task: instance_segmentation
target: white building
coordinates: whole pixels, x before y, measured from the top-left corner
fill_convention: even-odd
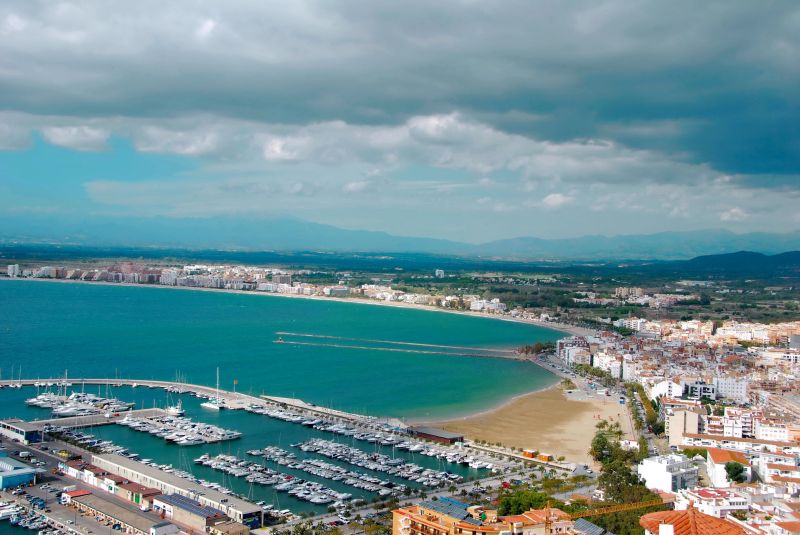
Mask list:
[[[178,278],[179,272],[173,269],[166,269],[161,272],[160,279],[160,284],[165,285],[173,286],[177,285]]]
[[[713,384],[716,388],[717,396],[743,403],[748,402],[748,380],[743,378],[727,377],[715,377],[713,380]]]
[[[718,488],[728,488],[734,483],[730,481],[725,468],[726,464],[732,462],[740,464],[744,467],[745,483],[750,481],[752,474],[749,460],[742,452],[715,448],[707,448],[707,455],[706,468],[711,486]]]
[[[779,441],[788,442],[790,439],[789,429],[785,423],[761,419],[757,419],[754,423],[754,436],[756,439],[763,440]]]
[[[655,382],[647,391],[648,398],[654,400],[664,396],[670,398],[679,398],[683,395],[684,387],[682,382],[677,378]]]
[[[21,273],[20,268],[18,264],[7,265],[7,275],[12,278],[19,277]]]
[[[712,384],[708,384],[703,381],[697,381],[686,385],[687,399],[699,399],[706,398],[712,400],[716,400],[717,396],[716,387]]]
[[[647,323],[647,319],[635,318],[622,318],[613,322],[614,326],[623,328],[628,329],[632,331],[637,332],[641,331]]]
[[[748,511],[749,507],[750,499],[747,494],[730,489],[719,489],[701,488],[693,490],[683,490],[678,493],[674,503],[675,510],[687,510],[691,503],[695,509],[705,514],[719,518],[726,518],[728,515],[737,511]]]
[[[609,373],[616,378],[620,378],[622,371],[622,358],[616,355],[603,352],[599,352],[593,356],[592,361],[593,366]]]
[[[693,488],[697,485],[698,477],[698,468],[686,456],[679,454],[670,454],[644,459],[638,466],[638,474],[644,481],[647,488],[658,491],[673,492],[683,489]]]

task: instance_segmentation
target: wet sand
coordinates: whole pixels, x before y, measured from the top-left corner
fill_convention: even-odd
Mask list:
[[[601,399],[596,397],[584,400],[571,399],[558,385],[548,389],[517,397],[498,408],[463,418],[439,422],[433,424],[450,431],[464,434],[469,439],[480,440],[548,453],[556,457],[565,456],[567,461],[592,464],[588,451],[596,430],[595,426],[600,420],[619,421],[627,436],[631,435],[630,422],[624,405],[619,404],[615,398]]]

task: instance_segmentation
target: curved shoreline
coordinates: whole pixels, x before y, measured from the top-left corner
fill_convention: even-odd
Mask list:
[[[272,293],[240,290],[143,284],[118,283],[103,281],[83,281],[62,279],[30,278],[0,278],[0,281],[25,281],[93,285],[115,287],[142,288],[155,288],[216,293],[292,298],[320,301],[391,307],[395,308],[447,313],[490,320],[497,320],[530,325],[550,330],[556,333],[571,334],[582,334],[588,330],[577,327],[496,315],[476,312],[453,310],[425,305],[401,302],[389,302],[363,298],[333,298],[329,297]],[[438,416],[433,418],[421,416],[406,417],[409,422],[419,423],[426,422],[437,422],[461,420],[482,416],[495,412],[512,404],[519,399],[557,387],[560,382],[560,375],[532,358],[508,358],[512,360],[530,363],[554,376],[553,383],[543,387],[539,386],[532,390],[523,391],[501,399],[490,406],[477,409],[469,409],[465,412],[456,411],[451,415]]]
[[[218,293],[222,293],[303,299],[331,302],[359,304],[390,307],[462,315],[472,317],[526,324],[536,326],[569,335],[582,336],[591,334],[591,330],[581,327],[566,324],[519,318],[462,310],[452,310],[440,307],[412,303],[384,301],[359,297],[352,297],[342,298],[313,295],[303,295],[268,292],[262,292],[251,290],[241,290],[162,285],[154,284],[141,284],[121,283],[102,281],[85,281],[62,279],[38,278],[16,278],[0,277],[0,281],[20,281],[62,283],[139,288],[151,288]]]
[[[518,401],[534,395],[543,393],[559,387],[561,380],[556,374],[557,381],[552,384],[529,391],[516,394],[490,407],[481,409],[474,412],[432,419],[428,418],[426,419],[408,418],[404,419],[410,424],[415,425],[430,425],[435,426],[445,422],[449,423],[469,420],[475,418],[490,416],[499,411],[506,409]]]

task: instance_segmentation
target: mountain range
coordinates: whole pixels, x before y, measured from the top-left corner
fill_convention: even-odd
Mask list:
[[[112,218],[85,223],[68,223],[43,216],[27,220],[23,230],[9,217],[0,216],[0,241],[8,243],[45,243],[79,245],[152,247],[158,248],[171,247],[244,251],[302,251],[416,253],[516,260],[641,260],[646,259],[675,260],[690,259],[698,256],[748,251],[771,254],[800,249],[800,232],[739,234],[720,229],[613,236],[596,235],[559,239],[521,237],[476,244],[431,238],[399,236],[377,231],[351,230],[328,225],[293,219],[274,219],[252,220],[236,218],[182,219],[158,218]]]

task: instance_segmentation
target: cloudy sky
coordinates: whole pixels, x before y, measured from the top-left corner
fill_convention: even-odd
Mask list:
[[[6,233],[43,217],[57,223],[133,217],[265,219],[288,216],[355,229],[369,229],[474,242],[517,236],[563,237],[597,233],[620,234],[712,228],[783,231],[800,229],[800,2],[533,1],[274,2],[198,1],[74,2],[7,0],[0,5],[0,213],[13,220]]]

